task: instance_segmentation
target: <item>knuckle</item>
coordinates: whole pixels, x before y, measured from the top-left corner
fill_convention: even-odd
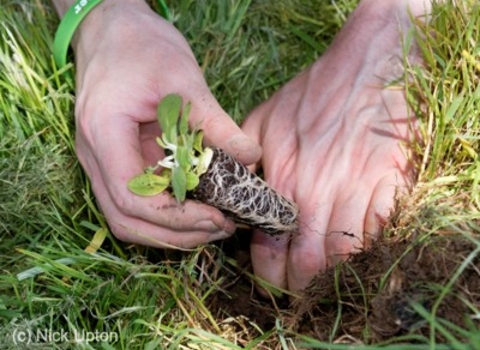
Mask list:
[[[89,144],[89,147],[93,147],[94,141],[93,141],[95,132],[98,128],[95,123],[97,118],[93,117],[99,113],[94,106],[96,102],[90,100],[86,101],[84,97],[80,97],[77,102],[75,108],[75,125],[77,138],[81,139],[83,143]],[[90,106],[93,104],[92,108]]]
[[[208,131],[214,130],[221,126],[221,123],[222,117],[217,114],[213,115],[210,115],[209,117],[199,121],[201,123],[200,127],[208,133]]]
[[[330,265],[334,264],[337,262],[348,259],[352,254],[357,252],[364,248],[364,240],[363,235],[355,235],[343,232],[339,232],[334,235],[328,238],[326,244],[326,255]]]
[[[126,215],[130,216],[135,214],[135,210],[136,208],[132,199],[132,195],[131,195],[125,191],[117,189],[118,188],[114,188],[109,190],[112,200],[117,209],[122,213]]]
[[[131,241],[131,236],[121,225],[112,223],[109,223],[109,226],[110,230],[114,236],[114,237],[123,242],[125,242],[127,243]]]
[[[291,262],[292,266],[296,266],[296,270],[302,271],[303,274],[310,275],[314,275],[321,271],[325,269],[327,264],[325,258],[323,254],[319,254],[317,248],[313,249],[308,247],[300,251],[292,252],[291,258]]]

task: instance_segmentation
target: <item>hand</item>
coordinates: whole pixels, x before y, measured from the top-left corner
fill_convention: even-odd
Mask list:
[[[279,239],[256,231],[252,240],[251,249],[254,272],[271,283],[292,290],[305,288],[312,277],[320,271],[368,245],[370,240],[379,235],[393,208],[396,191],[406,190],[412,183],[412,166],[408,157],[408,144],[416,135],[416,119],[408,110],[403,88],[386,86],[403,76],[401,39],[399,27],[406,33],[411,23],[405,6],[373,6],[376,1],[364,1],[350,19],[329,50],[314,65],[294,79],[253,112],[243,125],[243,129],[263,146],[262,166],[267,182],[300,206],[300,234]],[[411,63],[420,59],[414,49],[409,56]]]
[[[221,147],[241,161],[247,164],[257,161],[261,152],[260,147],[247,137],[221,108],[209,90],[198,65],[184,37],[168,22],[156,15],[143,1],[133,0],[119,2],[107,0],[98,5],[87,17],[76,34],[74,45],[76,56],[77,82],[76,123],[77,127],[76,146],[79,159],[91,181],[94,193],[112,231],[118,239],[130,242],[159,247],[187,248],[229,236],[235,231],[235,224],[214,208],[191,201],[180,205],[168,194],[151,197],[140,197],[129,192],[126,181],[141,173],[145,167],[155,163],[164,156],[154,140],[160,133],[156,117],[156,107],[161,98],[169,93],[177,93],[192,102],[191,123],[204,129],[206,142]]]

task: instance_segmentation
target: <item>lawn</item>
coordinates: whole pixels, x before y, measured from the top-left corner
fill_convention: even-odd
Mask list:
[[[419,25],[408,39],[417,38],[425,60],[422,68],[404,62],[408,74],[399,82],[420,119],[424,143],[415,145],[418,183],[407,198],[401,198],[383,237],[373,248],[319,275],[302,297],[290,306],[286,292],[271,287],[272,300],[261,299],[254,293],[254,283],[264,283],[252,276],[248,258],[248,232],[242,231],[228,241],[201,247],[188,252],[166,251],[124,244],[110,234],[74,152],[74,67],[70,64],[59,72],[52,60],[51,47],[58,20],[48,1],[0,1],[0,349],[66,349],[350,349],[353,344],[364,349],[480,349],[480,6],[474,1],[463,0],[457,8],[449,4],[436,5],[429,25]],[[169,3],[173,22],[187,38],[218,101],[238,123],[253,108],[322,54],[356,5],[357,0],[317,1],[289,0],[218,0],[204,1],[182,0]]]

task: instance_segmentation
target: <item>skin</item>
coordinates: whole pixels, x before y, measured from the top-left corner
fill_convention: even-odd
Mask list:
[[[402,75],[401,31],[410,28],[407,5],[415,16],[428,12],[428,0],[363,0],[326,54],[250,114],[241,131],[222,109],[210,92],[187,42],[173,26],[152,12],[142,0],[105,0],[90,13],[78,29],[72,44],[75,51],[77,79],[77,97],[75,114],[77,127],[76,146],[79,159],[92,183],[93,190],[114,235],[121,240],[158,247],[186,248],[228,237],[236,227],[216,209],[191,201],[179,206],[168,194],[147,198],[135,196],[127,190],[126,181],[163,156],[153,140],[159,133],[155,117],[156,104],[165,94],[175,92],[192,101],[191,124],[202,123],[207,143],[220,147],[244,163],[263,167],[267,183],[298,203],[300,210],[300,232],[293,238],[276,239],[256,231],[251,244],[252,259],[255,273],[274,284],[292,290],[304,288],[316,273],[366,245],[380,233],[394,204],[396,190],[408,189],[412,181],[412,167],[402,145],[415,137],[415,117],[409,113],[402,89],[387,89],[386,84]],[[53,0],[60,17],[73,2],[69,0]],[[417,53],[411,52],[408,59],[419,62]]]
[[[190,122],[205,129],[205,143],[221,147],[246,164],[259,160],[261,149],[232,120],[220,106],[209,90],[199,67],[189,46],[182,35],[168,22],[157,15],[142,0],[105,0],[91,11],[76,32],[73,42],[76,70],[76,148],[78,157],[90,179],[98,202],[114,235],[124,241],[158,247],[188,248],[227,237],[235,232],[235,224],[214,208],[191,201],[180,205],[168,194],[147,198],[134,195],[126,188],[127,181],[164,156],[154,139],[160,133],[156,118],[156,107],[160,98],[174,91],[193,103]],[[61,17],[73,1],[54,1],[58,12]]]
[[[401,41],[411,24],[407,10],[408,4],[414,16],[424,14],[427,8],[423,1],[386,1],[366,0],[361,3],[326,53],[308,69],[303,72],[251,113],[242,128],[263,146],[263,154],[261,162],[267,182],[300,205],[300,233],[291,238],[277,239],[256,231],[251,243],[253,267],[255,274],[278,286],[292,290],[304,289],[315,274],[369,245],[372,240],[380,234],[394,206],[395,195],[399,192],[406,192],[412,183],[413,168],[407,153],[408,142],[416,137],[417,118],[408,110],[404,92],[400,89],[387,88],[387,84],[402,76],[403,70]],[[413,47],[407,58],[413,63],[420,63],[419,55]]]

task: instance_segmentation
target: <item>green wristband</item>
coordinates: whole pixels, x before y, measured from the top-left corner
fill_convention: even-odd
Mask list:
[[[78,27],[87,14],[97,5],[103,0],[77,0],[68,10],[65,14],[56,32],[53,45],[53,57],[58,67],[61,68],[65,66],[69,46],[75,32]],[[160,12],[162,16],[168,20],[170,20],[170,12],[168,7],[163,0],[157,0],[157,2],[160,7]]]
[[[95,6],[99,4],[102,0],[77,0],[68,10],[63,17],[55,35],[53,47],[53,56],[57,66],[61,68],[65,66],[68,49],[73,36],[77,28],[85,17]]]

